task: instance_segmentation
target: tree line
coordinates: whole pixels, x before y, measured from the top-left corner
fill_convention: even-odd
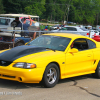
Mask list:
[[[0,0],[0,12],[1,14],[6,13],[22,13],[27,14],[36,15],[40,16],[40,20],[46,19],[44,20],[48,21],[46,20],[53,21],[58,21],[60,22],[65,21],[69,21],[81,24],[85,24],[96,25],[100,24],[100,9],[99,11],[100,7],[100,0]]]

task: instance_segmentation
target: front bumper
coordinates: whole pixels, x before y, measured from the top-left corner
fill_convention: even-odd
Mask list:
[[[21,68],[16,68],[9,66],[11,67],[6,66],[8,67],[2,66],[0,66],[0,78],[10,80],[21,82],[26,83],[38,83],[42,80],[43,72],[44,72],[42,68],[27,69]]]

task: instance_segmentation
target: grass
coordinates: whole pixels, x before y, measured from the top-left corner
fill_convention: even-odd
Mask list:
[[[46,28],[44,27],[47,25],[40,25],[40,29],[42,30]],[[48,29],[50,29],[51,25],[48,25]]]

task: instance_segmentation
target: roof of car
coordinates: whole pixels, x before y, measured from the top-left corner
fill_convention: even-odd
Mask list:
[[[66,27],[72,27],[79,28],[81,27],[75,26],[63,26]]]

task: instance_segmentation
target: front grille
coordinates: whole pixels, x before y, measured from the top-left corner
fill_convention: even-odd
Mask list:
[[[11,64],[13,62],[8,61],[0,60],[0,66],[7,66]]]

